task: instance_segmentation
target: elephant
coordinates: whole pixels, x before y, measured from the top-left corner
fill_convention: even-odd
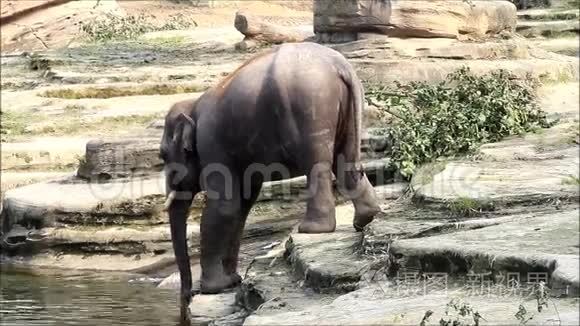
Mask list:
[[[360,156],[364,89],[352,66],[339,52],[319,44],[304,42],[283,44],[252,57],[218,84],[204,92],[198,99],[175,104],[166,115],[160,151],[166,179],[166,202],[175,257],[181,278],[181,304],[189,304],[192,293],[192,282],[186,235],[188,212],[194,196],[204,190],[206,194],[206,204],[201,216],[201,293],[218,293],[238,285],[241,281],[237,268],[240,240],[247,217],[259,194],[263,183],[306,175],[309,195],[306,204],[306,212],[297,230],[302,233],[330,233],[336,230],[334,184],[355,205],[354,228],[359,232],[381,211],[374,188],[363,171]]]

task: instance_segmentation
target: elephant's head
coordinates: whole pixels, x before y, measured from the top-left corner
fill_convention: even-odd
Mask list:
[[[196,149],[196,124],[195,113],[196,101],[189,100],[177,103],[173,105],[166,117],[160,152],[160,156],[164,161],[164,167],[166,179],[166,188],[167,198],[164,209],[168,211],[173,248],[181,279],[181,315],[183,320],[187,319],[188,306],[191,298],[192,279],[187,244],[187,220],[192,199],[200,189],[199,182],[199,161]]]
[[[196,101],[189,100],[175,103],[166,116],[164,129],[160,151],[160,155],[164,162],[164,167],[166,179],[166,190],[168,198],[166,204],[166,208],[174,199],[191,200],[196,193],[199,192],[199,165],[196,148],[196,123],[194,119],[194,112]]]

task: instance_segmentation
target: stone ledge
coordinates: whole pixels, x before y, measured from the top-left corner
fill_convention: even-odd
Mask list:
[[[384,83],[422,81],[430,83],[436,83],[446,80],[448,74],[464,66],[468,67],[476,74],[483,74],[500,69],[507,70],[520,77],[525,77],[528,73],[535,77],[542,77],[548,80],[560,80],[564,78],[577,81],[579,76],[578,61],[574,58],[560,55],[561,59],[532,59],[510,60],[462,60],[434,59],[416,60],[410,59],[386,60],[354,59],[350,60],[362,80],[369,82],[379,82]]]
[[[516,38],[508,39],[490,39],[485,42],[465,41],[441,38],[396,38],[373,34],[360,34],[360,40],[341,44],[331,45],[330,47],[340,52],[348,59],[373,59],[377,60],[412,59],[430,59],[476,60],[545,58],[549,55],[539,49],[531,47],[525,40]]]
[[[439,325],[440,320],[452,320],[456,318],[466,325],[474,325],[473,316],[469,314],[464,318],[459,317],[459,309],[455,311],[446,305],[452,300],[459,303],[467,304],[484,319],[486,324],[495,325],[515,325],[519,322],[515,315],[518,311],[518,306],[523,305],[528,312],[537,312],[537,303],[535,298],[523,297],[469,294],[464,290],[450,290],[444,293],[438,292],[433,292],[423,295],[393,296],[394,292],[382,285],[375,284],[339,297],[329,304],[322,303],[299,311],[286,311],[274,312],[268,311],[263,314],[258,312],[248,317],[244,322],[244,326],[271,325],[393,325],[419,325],[424,318],[427,311],[431,311],[431,317],[426,320],[426,325]],[[577,299],[554,299],[551,304],[539,313],[533,313],[533,323],[544,325],[572,325],[577,323],[579,316]]]
[[[525,273],[519,277],[524,281],[528,272],[537,272],[546,273],[551,276],[548,285],[560,291],[567,285],[570,295],[577,295],[579,291],[578,260],[579,251],[577,241],[579,234],[578,208],[557,213],[522,216],[519,220],[511,221],[478,229],[460,231],[452,233],[411,239],[394,240],[390,246],[389,255],[396,258],[395,264],[401,272],[408,270],[423,272],[443,272],[452,275],[464,275],[470,273],[503,273],[510,272]]]
[[[291,235],[286,245],[287,255],[295,274],[303,280],[305,285],[319,291],[328,290],[338,292],[351,291],[356,288],[367,263],[357,252],[362,239],[362,234],[354,232],[349,225],[328,234],[303,234],[295,233]]]

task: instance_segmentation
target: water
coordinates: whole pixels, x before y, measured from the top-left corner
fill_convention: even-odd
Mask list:
[[[0,326],[36,326],[55,325],[109,326],[118,325],[151,326],[178,325],[179,310],[176,291],[156,289],[153,283],[145,280],[133,279],[125,275],[114,275],[102,273],[80,273],[66,274],[51,272],[46,272],[31,274],[2,266],[0,278]]]

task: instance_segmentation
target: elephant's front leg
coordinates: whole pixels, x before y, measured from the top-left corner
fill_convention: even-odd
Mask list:
[[[310,172],[307,176],[307,180],[309,192],[309,198],[307,202],[307,208],[306,215],[299,227],[299,233],[327,233],[334,232],[336,227],[335,212],[335,199],[332,184],[332,177],[331,164],[328,162],[322,162],[314,165]]]
[[[238,284],[241,280],[239,276],[228,272],[224,267],[224,262],[227,262],[233,245],[238,234],[238,227],[243,214],[242,204],[239,183],[234,182],[230,179],[227,181],[223,181],[224,175],[207,181],[210,186],[208,193],[208,199],[201,220],[201,265],[202,269],[201,286],[201,292],[210,294],[219,293]],[[215,179],[223,179],[218,181]]]
[[[231,239],[231,244],[227,247],[228,251],[224,260],[223,265],[226,273],[236,278],[241,282],[242,279],[237,272],[239,251],[245,225],[246,219],[260,192],[262,185],[262,180],[252,180],[250,185],[244,188],[248,193],[244,190],[242,194],[242,210],[240,218],[236,226],[234,235]]]

